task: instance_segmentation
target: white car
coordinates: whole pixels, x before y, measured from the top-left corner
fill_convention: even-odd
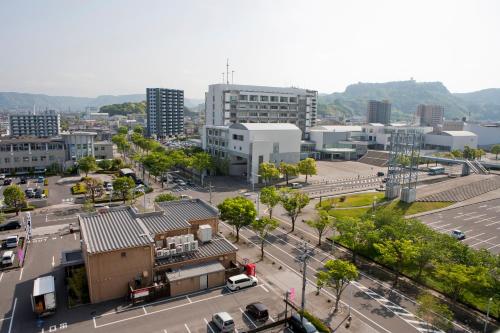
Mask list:
[[[110,191],[114,190],[113,189],[113,184],[111,183],[107,183],[105,187],[105,190]]]
[[[451,231],[451,236],[458,240],[462,240],[465,239],[465,233],[459,230],[455,230]]]
[[[16,248],[17,246],[19,241],[19,237],[16,235],[12,236],[8,236],[5,240],[5,247],[8,248]]]
[[[187,185],[186,182],[182,181],[184,180],[180,180],[176,183],[180,186],[186,186]]]
[[[2,256],[1,262],[4,266],[8,265],[12,265],[14,263],[15,255],[13,251],[11,250],[7,251],[5,251]]]
[[[220,331],[221,332],[234,332],[234,321],[232,317],[226,312],[220,312],[212,315],[212,321],[217,327]]]
[[[0,180],[2,180],[6,178],[6,175],[3,173],[1,173],[0,176]]]
[[[256,286],[258,282],[258,280],[255,276],[251,276],[244,274],[240,274],[231,277],[228,279],[226,284],[227,288],[231,290],[232,291],[239,290],[242,288],[250,287],[252,286]]]

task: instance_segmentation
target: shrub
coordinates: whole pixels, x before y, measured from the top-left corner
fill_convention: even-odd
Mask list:
[[[85,194],[87,191],[85,184],[83,182],[79,182],[71,188],[72,194],[74,195],[81,194]]]
[[[170,193],[162,193],[155,198],[155,202],[162,202],[178,200],[180,198]]]
[[[305,309],[303,313],[304,316],[311,324],[315,326],[318,331],[322,333],[330,333],[331,331],[331,329],[326,325],[318,318],[307,311]],[[299,315],[301,312],[302,311],[299,311]]]

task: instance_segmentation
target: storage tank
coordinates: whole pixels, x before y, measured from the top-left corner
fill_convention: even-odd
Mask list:
[[[200,225],[198,230],[197,233],[198,240],[203,243],[205,243],[211,241],[212,237],[212,229],[210,225]]]

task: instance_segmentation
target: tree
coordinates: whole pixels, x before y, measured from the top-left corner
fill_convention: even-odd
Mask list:
[[[480,161],[485,154],[486,156],[486,152],[482,149],[478,148],[480,149],[476,149],[476,159],[477,157]]]
[[[358,277],[358,272],[356,266],[350,262],[338,259],[328,260],[324,266],[324,270],[318,272],[316,276],[318,285],[331,287],[335,292],[335,305],[334,312],[338,312],[338,305],[340,301],[342,293],[346,289],[350,282]]]
[[[498,160],[498,156],[500,153],[500,144],[496,144],[491,147],[491,153],[496,155],[496,160]]]
[[[84,183],[86,188],[86,194],[91,197],[91,202],[95,204],[95,198],[100,196],[102,193],[103,189],[101,180],[90,177],[85,177],[83,180]]]
[[[463,156],[463,155],[462,151],[461,151],[457,149],[453,150],[452,149],[451,153],[454,158],[462,158]]]
[[[466,159],[474,159],[475,157],[475,149],[474,149],[467,145],[465,145],[463,151],[463,157]]]
[[[131,190],[135,187],[135,183],[133,179],[130,177],[125,176],[123,177],[118,177],[113,183],[113,190],[121,194],[124,204],[126,201],[130,196]]]
[[[163,193],[156,196],[155,201],[156,202],[164,202],[177,200],[180,198],[170,193]]]
[[[468,266],[463,264],[445,263],[436,263],[434,275],[440,281],[450,297],[456,302],[460,298],[462,297],[465,290],[469,289],[478,288],[478,289],[485,288],[489,286],[487,279],[487,268],[479,266]]]
[[[114,170],[118,170],[124,167],[125,165],[124,161],[120,158],[114,158],[112,161],[112,169]]]
[[[96,210],[92,201],[88,200],[85,200],[84,204],[82,206],[82,210],[87,213],[91,213],[96,211]]]
[[[85,173],[85,177],[87,177],[89,172],[91,172],[97,170],[98,168],[95,157],[91,156],[81,157],[77,162],[78,164],[78,169],[84,172]]]
[[[266,162],[264,162],[259,165],[259,174],[262,179],[263,179],[265,184],[269,183],[273,180],[278,178],[279,176],[279,171],[274,164]]]
[[[118,128],[117,133],[121,135],[127,135],[128,131],[128,128],[124,126],[122,126]]]
[[[302,210],[310,201],[309,196],[305,193],[300,192],[295,190],[291,190],[287,188],[280,189],[280,201],[287,214],[290,218],[292,223],[292,233],[294,230],[295,224],[297,217],[301,214]]]
[[[126,135],[122,134],[117,134],[112,137],[112,142],[117,145],[118,150],[123,154],[130,148],[130,144],[128,142],[126,138]]]
[[[198,152],[191,157],[191,164],[192,168],[198,172],[200,174],[201,178],[201,184],[203,187],[204,172],[207,170],[212,170],[213,168],[214,162],[213,164],[212,158],[208,153],[204,152]]]
[[[5,188],[3,192],[4,197],[4,201],[7,206],[15,209],[16,211],[16,215],[20,214],[19,213],[19,211],[26,203],[26,198],[25,194],[20,186],[13,184],[15,185],[10,185]]]
[[[375,229],[375,225],[372,220],[353,217],[345,217],[336,221],[335,226],[336,230],[339,232],[338,241],[348,247],[352,252],[352,262],[356,263],[356,254],[361,250],[367,247],[370,241],[371,236]]]
[[[333,218],[325,211],[320,209],[319,214],[319,218],[313,220],[309,220],[305,222],[311,227],[315,229],[318,234],[318,246],[321,246],[322,242],[322,237],[324,233],[324,232],[333,227]]]
[[[413,241],[407,239],[405,240],[398,239],[392,240],[393,239],[388,239],[381,243],[374,244],[374,246],[378,252],[382,261],[392,266],[395,272],[395,274],[393,286],[396,287],[398,283],[401,272],[403,268],[408,266],[412,264],[412,260],[416,257],[417,253],[417,248],[413,242]]]
[[[284,162],[281,162],[279,165],[279,171],[285,176],[286,184],[287,185],[288,185],[290,176],[296,176],[298,173],[298,169],[297,165],[292,164]]]
[[[447,305],[439,301],[440,300],[429,293],[421,293],[417,299],[418,306],[417,311],[417,315],[425,321],[431,325],[436,327],[444,331],[447,331],[453,327],[452,323],[453,315],[452,311],[448,307]],[[432,331],[432,327],[429,327],[429,331]]]
[[[240,242],[239,241],[239,233],[241,228],[245,226],[249,226],[255,219],[257,213],[253,202],[241,196],[231,198],[226,198],[222,203],[217,206],[220,211],[220,218],[226,221],[236,229],[236,243]]]
[[[298,163],[298,171],[302,174],[306,176],[305,180],[307,184],[308,176],[316,175],[317,173],[316,161],[312,158],[306,158]]]
[[[144,133],[144,128],[140,125],[136,125],[133,129],[133,133],[134,133],[138,134],[142,136]]]
[[[268,187],[264,187],[260,192],[260,202],[264,204],[268,207],[269,217],[270,218],[272,218],[273,209],[280,201],[280,197],[279,193],[274,186],[270,186]]]
[[[113,164],[112,161],[113,160],[105,159],[104,160],[100,160],[97,164],[97,166],[103,170],[109,170],[111,169]]]
[[[261,244],[261,261],[264,257],[264,245],[267,235],[273,231],[279,226],[279,222],[278,221],[271,218],[265,217],[261,217],[263,218],[258,218],[253,221],[251,225],[252,229],[256,232],[259,237]]]

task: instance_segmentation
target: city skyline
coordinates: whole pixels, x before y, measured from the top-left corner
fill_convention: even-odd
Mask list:
[[[278,1],[270,3],[262,1],[232,3],[224,0],[215,4],[198,1],[175,2],[89,1],[82,5],[62,1],[30,2],[30,6],[9,1],[0,4],[0,43],[5,51],[0,64],[0,90],[55,95],[90,96],[144,93],[147,86],[182,88],[188,98],[202,99],[209,84],[221,83],[227,57],[234,74],[234,84],[307,87],[323,93],[340,92],[348,85],[358,82],[381,82],[414,79],[418,81],[441,81],[453,92],[464,92],[499,87],[500,68],[496,61],[500,56],[500,45],[493,43],[492,33],[500,30],[500,23],[496,18],[500,5],[497,1],[453,1],[406,3],[394,1],[361,1],[339,4],[321,1],[311,3]]]

